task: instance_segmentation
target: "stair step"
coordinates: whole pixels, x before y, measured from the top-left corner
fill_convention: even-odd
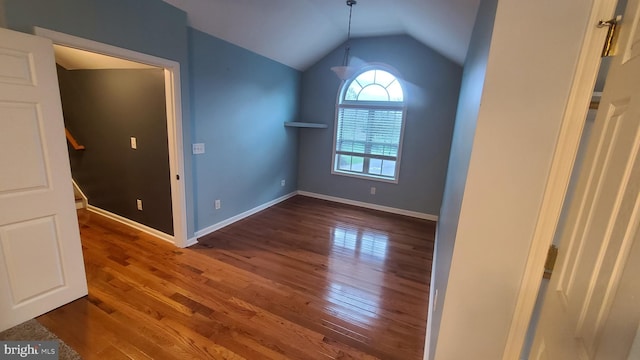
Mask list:
[[[85,204],[83,200],[81,199],[76,199],[75,202],[76,209],[81,209],[85,208]]]

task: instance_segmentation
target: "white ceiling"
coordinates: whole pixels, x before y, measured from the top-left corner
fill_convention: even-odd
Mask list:
[[[347,39],[348,9],[344,0],[163,0],[187,12],[190,26],[299,70],[305,70]],[[407,34],[461,65],[464,62],[478,6],[480,0],[359,0],[353,8],[352,37],[398,34]]]

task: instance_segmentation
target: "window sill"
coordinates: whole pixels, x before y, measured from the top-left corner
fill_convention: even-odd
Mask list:
[[[394,179],[392,179],[384,177],[379,177],[374,175],[360,174],[353,173],[349,172],[344,172],[337,170],[332,170],[331,174],[334,175],[344,176],[356,178],[373,181],[383,182],[395,184],[398,184],[398,178]]]

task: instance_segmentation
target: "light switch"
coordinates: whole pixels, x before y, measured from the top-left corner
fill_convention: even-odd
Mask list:
[[[205,152],[205,144],[203,143],[194,143],[193,145],[192,143],[192,148],[193,154],[204,154]]]
[[[131,148],[133,149],[137,149],[137,141],[136,137],[131,137],[130,140],[131,144]]]

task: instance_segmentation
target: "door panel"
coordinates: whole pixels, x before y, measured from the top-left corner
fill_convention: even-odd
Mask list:
[[[620,42],[621,44],[620,49],[622,49],[621,59],[622,65],[640,56],[640,28],[638,24],[640,17],[640,8],[636,7],[627,6],[625,17],[626,26],[629,27],[629,32],[631,35],[626,38],[626,40]]]
[[[38,114],[36,104],[9,102],[0,102],[0,127],[11,130],[0,134],[0,143],[14,145],[13,150],[0,153],[0,166],[5,174],[0,179],[0,195],[10,192],[18,193],[40,188],[48,188],[46,163],[44,159],[41,139],[42,133],[42,119]],[[20,154],[20,161],[16,161],[16,154]],[[3,65],[0,60],[0,69]]]
[[[0,82],[24,85],[35,85],[33,73],[33,65],[30,53],[6,48],[0,48],[0,64],[3,64],[0,68]]]
[[[87,294],[87,288],[76,214],[73,198],[70,170],[52,45],[49,40],[0,28],[0,170],[0,269],[0,331],[39,315]]]
[[[640,323],[640,308],[637,301],[640,297],[640,289],[638,285],[638,274],[640,274],[640,232],[635,228],[635,239],[625,268],[609,316],[602,330],[601,341],[598,347],[595,359],[600,360],[618,359],[633,360],[640,359],[640,335],[638,331]]]
[[[567,247],[567,260],[557,275],[560,279],[560,285],[557,291],[561,291],[567,304],[574,298],[570,295],[576,292],[584,291],[586,278],[579,276],[585,272],[584,266],[588,267],[596,261],[597,255],[597,248],[590,248],[586,246],[589,239],[598,235],[591,230],[603,232],[602,222],[608,220],[608,216],[601,218],[602,212],[607,213],[605,208],[610,208],[614,199],[611,195],[611,190],[604,186],[606,181],[615,182],[617,178],[606,176],[613,170],[619,171],[620,165],[616,156],[616,141],[622,133],[620,125],[626,111],[625,105],[615,108],[599,130],[596,124],[596,131],[592,134],[591,142],[597,144],[594,150],[585,157],[592,161],[585,164],[583,172],[587,177],[584,186],[578,185],[577,193],[582,194],[575,218],[570,219],[575,225],[572,229],[570,243]],[[601,209],[593,205],[599,202]]]
[[[15,305],[19,306],[30,299],[47,294],[64,286],[64,280],[62,272],[62,264],[60,256],[60,239],[55,222],[55,217],[49,217],[16,223],[0,228],[0,239],[4,253],[4,259],[10,284],[10,291]],[[29,263],[21,260],[21,259],[30,259]],[[32,263],[39,264],[36,268]]]

